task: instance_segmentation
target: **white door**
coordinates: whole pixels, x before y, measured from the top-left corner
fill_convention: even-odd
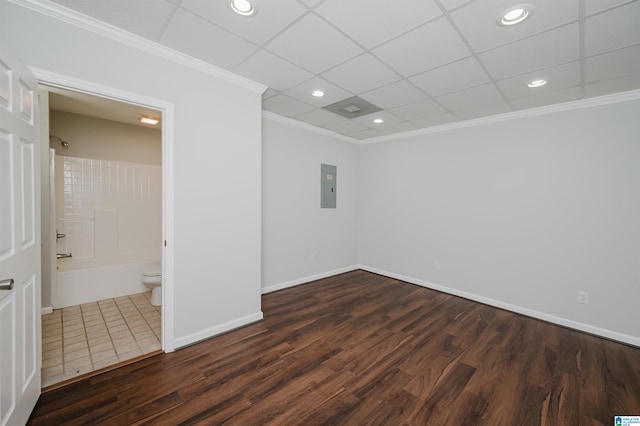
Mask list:
[[[36,87],[37,82],[34,75],[2,46],[0,46],[0,425],[24,425],[33,409],[40,394],[41,381],[40,372],[41,357],[40,288],[40,194],[39,150],[37,146]]]

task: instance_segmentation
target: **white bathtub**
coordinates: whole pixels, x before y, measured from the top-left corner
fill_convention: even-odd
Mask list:
[[[58,271],[57,276],[57,282],[52,282],[52,307],[55,309],[133,294],[146,292],[150,290],[141,282],[141,275],[143,270],[159,261],[149,261],[92,268]]]

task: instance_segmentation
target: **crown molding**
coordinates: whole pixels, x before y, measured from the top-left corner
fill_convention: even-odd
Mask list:
[[[424,135],[437,133],[507,121],[574,110],[588,108],[629,101],[640,100],[640,90],[629,91],[563,103],[512,112],[442,125],[400,133],[365,139],[358,143],[362,145],[395,140]]]
[[[51,2],[47,2],[40,0],[8,0],[9,2],[49,17],[88,31],[112,40],[155,55],[162,58],[218,78],[259,93],[263,93],[268,87],[254,81],[190,56],[171,49],[165,46],[106,23]]]
[[[290,126],[299,128],[318,134],[330,137],[354,144],[359,145],[361,141],[351,137],[323,128],[301,121],[279,115],[269,111],[263,110],[262,113],[263,118],[282,123]]]

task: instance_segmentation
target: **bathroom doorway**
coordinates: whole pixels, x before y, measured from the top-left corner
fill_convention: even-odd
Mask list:
[[[155,287],[142,283],[143,273],[162,274],[164,250],[164,193],[162,111],[149,107],[54,86],[41,85],[42,119],[43,144],[49,139],[48,186],[43,185],[43,257],[42,386],[46,387],[159,352],[163,349],[163,296],[159,287],[153,305],[150,291]],[[158,124],[143,123],[157,118]],[[49,202],[45,209],[45,197]]]

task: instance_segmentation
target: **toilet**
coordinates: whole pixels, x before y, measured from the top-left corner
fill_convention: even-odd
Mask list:
[[[152,306],[160,306],[162,302],[162,290],[161,286],[162,280],[162,267],[161,263],[157,263],[146,269],[142,273],[142,283],[150,289],[152,290],[151,301]]]

